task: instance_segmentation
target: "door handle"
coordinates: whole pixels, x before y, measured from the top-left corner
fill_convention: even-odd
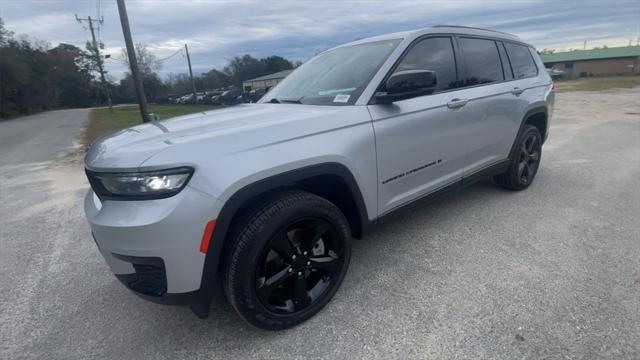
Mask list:
[[[447,107],[451,109],[461,108],[467,104],[469,100],[467,99],[463,99],[455,98],[453,99],[447,103]]]
[[[517,87],[514,87],[512,91],[510,92],[514,95],[518,96],[524,92],[524,89],[521,89]]]

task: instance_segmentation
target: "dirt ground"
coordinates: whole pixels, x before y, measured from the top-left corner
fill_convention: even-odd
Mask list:
[[[82,211],[82,200],[87,188],[81,163],[68,156],[88,116],[87,110],[39,114],[24,123],[0,122],[0,288],[0,359],[87,359],[91,358],[164,359],[189,358],[226,359],[543,359],[640,359],[640,168],[640,87],[594,92],[565,92],[558,94],[548,142],[544,145],[541,168],[530,189],[518,193],[503,191],[487,181],[419,209],[354,243],[352,262],[343,286],[330,304],[310,321],[288,331],[267,333],[247,326],[223,300],[216,303],[208,320],[199,320],[186,308],[153,305],[133,295],[114,278],[96,249]]]

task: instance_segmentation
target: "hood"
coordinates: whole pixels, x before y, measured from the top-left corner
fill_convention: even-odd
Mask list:
[[[87,167],[94,170],[136,168],[158,152],[181,144],[206,141],[206,148],[220,155],[226,152],[236,152],[294,138],[331,130],[338,127],[339,122],[326,120],[343,118],[352,106],[323,106],[296,104],[278,104],[261,103],[237,105],[232,107],[176,117],[169,120],[144,124],[125,129],[96,141],[88,151],[85,157],[85,163]]]

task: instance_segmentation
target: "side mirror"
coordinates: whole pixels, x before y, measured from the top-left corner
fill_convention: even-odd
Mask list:
[[[149,121],[160,121],[160,116],[158,114],[154,113],[149,113],[148,116]]]
[[[410,98],[433,93],[437,86],[437,79],[435,71],[423,70],[406,70],[393,73],[385,83],[384,92],[378,92],[375,96],[376,103],[383,104],[388,104],[397,101]]]

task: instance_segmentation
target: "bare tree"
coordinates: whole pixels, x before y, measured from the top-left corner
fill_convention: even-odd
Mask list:
[[[155,55],[151,53],[146,45],[142,43],[137,43],[135,46],[138,65],[140,72],[144,75],[149,75],[153,74],[157,72],[162,69],[162,64]],[[127,52],[124,47],[121,52],[120,61],[129,68],[128,56]]]

